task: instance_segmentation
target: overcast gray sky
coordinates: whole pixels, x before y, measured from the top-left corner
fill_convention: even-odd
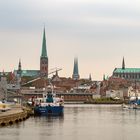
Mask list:
[[[39,64],[41,51],[43,27],[45,22],[46,30],[46,35],[49,63],[49,69],[56,67],[60,67],[64,70],[60,71],[60,76],[66,76],[68,77],[72,75],[74,57],[78,55],[79,65],[79,72],[81,77],[88,78],[90,72],[93,79],[98,80],[102,79],[103,74],[110,75],[115,67],[121,67],[122,59],[124,55],[127,67],[140,67],[140,0],[76,0],[0,0],[0,70],[11,71],[17,68],[19,58],[21,58],[23,69],[39,69]]]

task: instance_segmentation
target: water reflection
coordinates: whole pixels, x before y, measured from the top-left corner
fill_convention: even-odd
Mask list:
[[[39,140],[46,139],[51,140],[55,140],[59,139],[64,140],[84,140],[86,139],[91,140],[95,139],[96,140],[103,140],[101,139],[108,140],[132,140],[135,136],[135,140],[139,140],[140,120],[140,110],[124,110],[118,105],[66,105],[65,109],[64,110],[64,116],[60,117],[32,117],[25,121],[18,124],[2,128],[0,128],[0,140],[24,140],[28,139]]]

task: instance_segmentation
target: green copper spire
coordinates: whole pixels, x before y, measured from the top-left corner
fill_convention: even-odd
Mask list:
[[[76,57],[74,60],[74,65],[73,74],[75,75],[79,75],[78,68],[78,59]]]
[[[45,31],[45,26],[44,28],[43,38],[42,47],[42,52],[41,57],[47,57],[46,42],[46,38]]]
[[[72,78],[76,80],[79,79],[79,75],[78,64],[78,58],[74,58],[74,62],[73,75],[72,77],[74,77]]]

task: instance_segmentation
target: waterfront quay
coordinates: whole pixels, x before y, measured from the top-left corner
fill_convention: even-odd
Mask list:
[[[65,104],[117,104],[128,103],[128,102],[126,99],[125,101],[122,99],[115,99],[108,97],[109,98],[104,97],[96,98],[99,96],[92,94],[94,93],[80,93],[82,92],[76,93],[63,93],[57,92],[59,93],[53,93],[58,97],[63,97],[64,99]],[[22,89],[21,92],[22,95],[24,100],[28,101],[29,100],[33,97],[36,98],[42,98],[44,93],[45,92],[41,89]]]
[[[1,111],[0,114],[0,126],[12,125],[12,124],[20,122],[26,120],[28,117],[29,119],[29,110],[26,110],[28,109],[22,107],[19,105],[16,105],[12,106],[9,110],[5,111]]]

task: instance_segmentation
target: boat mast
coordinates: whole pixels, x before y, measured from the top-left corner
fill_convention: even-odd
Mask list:
[[[137,87],[136,84],[136,79],[135,82],[135,92],[136,102],[138,99],[138,94],[136,92]]]

